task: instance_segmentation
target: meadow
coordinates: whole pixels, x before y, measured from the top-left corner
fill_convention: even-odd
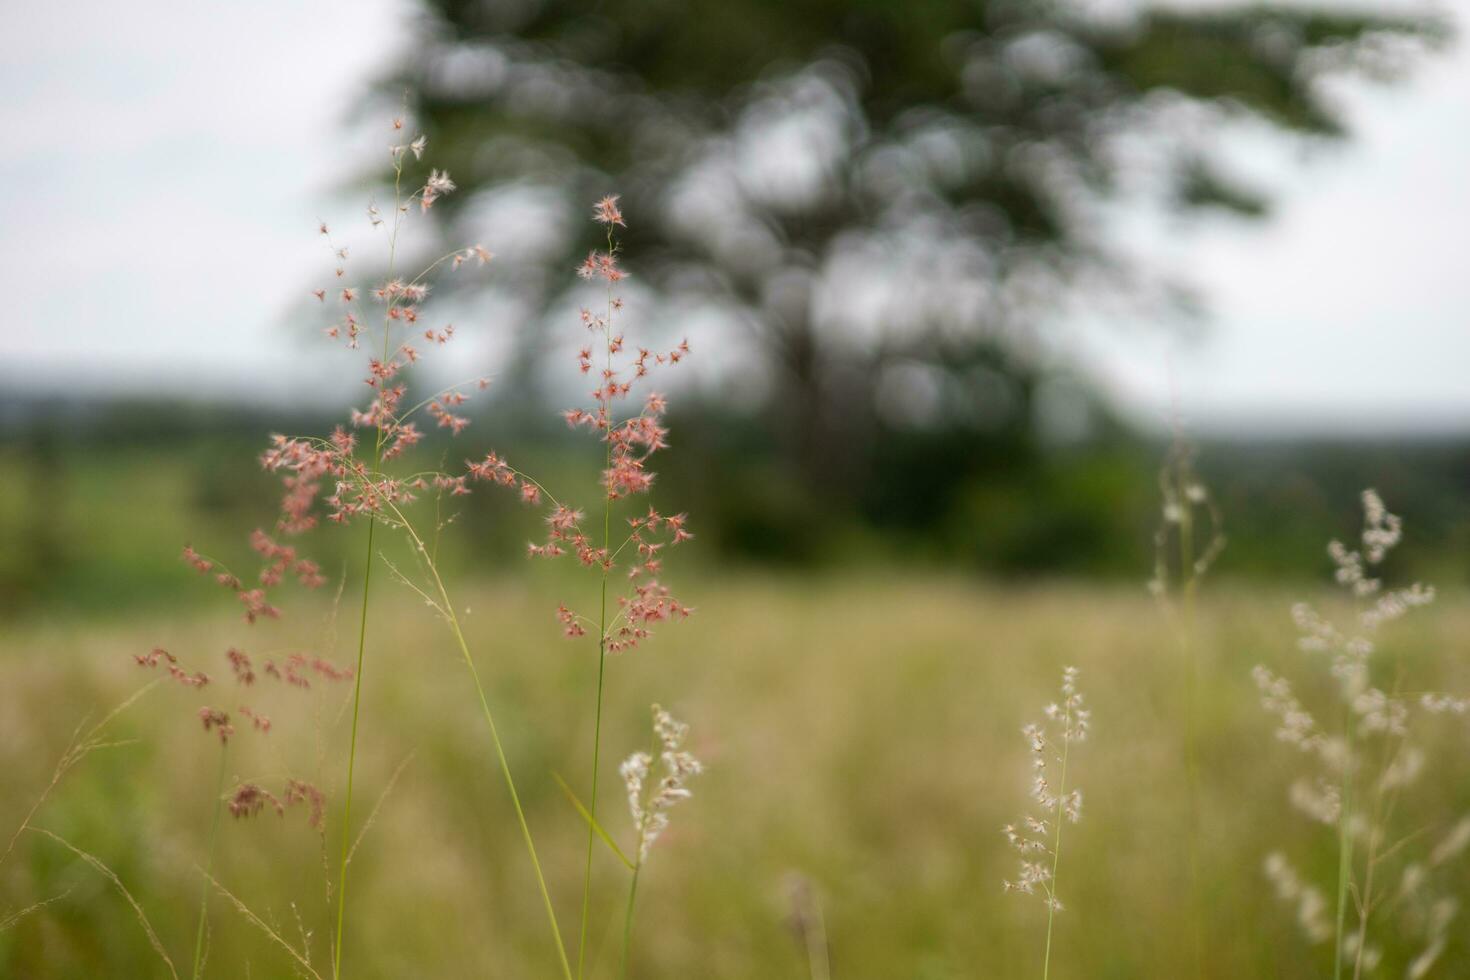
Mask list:
[[[638,650],[610,658],[604,740],[618,758],[647,739],[647,703],[658,700],[691,724],[690,747],[707,766],[648,865],[631,975],[733,978],[821,976],[810,941],[825,930],[833,977],[1038,977],[1046,910],[1002,892],[1016,861],[999,830],[1026,806],[1029,771],[1021,730],[1054,695],[1062,665],[1076,664],[1093,711],[1091,738],[1073,749],[1073,776],[1086,795],[1086,818],[1068,830],[1052,975],[1095,978],[1186,977],[1191,966],[1182,656],[1160,607],[1142,588],[1059,583],[1014,588],[953,576],[868,574],[831,577],[697,576],[683,592],[698,612]],[[487,756],[479,711],[451,644],[421,603],[399,588],[373,608],[376,634],[363,679],[364,714],[376,721],[359,743],[358,796],[376,811],[354,855],[344,972],[356,977],[553,975],[556,967],[504,787]],[[1282,591],[1220,582],[1202,591],[1198,634],[1204,976],[1330,976],[1331,945],[1309,945],[1261,870],[1266,853],[1280,849],[1322,880],[1334,871],[1332,840],[1285,803],[1296,760],[1278,745],[1249,674],[1257,662],[1296,679],[1309,676]],[[30,821],[105,862],[134,898],[182,973],[188,968],[220,746],[198,728],[193,692],[160,682],[106,726],[110,741],[65,775]],[[547,616],[566,583],[548,577],[481,580],[463,594],[465,628],[497,714],[562,918],[575,922],[585,827],[554,778],[586,784],[594,650],[547,637]],[[0,672],[1,840],[26,819],[79,723],[126,699],[151,680],[132,658],[160,643],[180,652],[222,649],[240,632],[237,611],[220,599],[217,611],[195,609],[99,620],[35,619],[10,631]],[[51,902],[0,931],[0,974],[10,977],[167,976],[134,911],[109,879],[48,835],[22,833],[0,876],[0,909]],[[295,808],[224,822],[213,874],[253,914],[330,976],[332,850]],[[259,705],[277,720],[268,737],[232,739],[229,774],[243,780],[306,772],[338,801],[350,689],[319,683],[308,692],[283,688]],[[1449,596],[1386,633],[1382,651],[1445,690],[1470,690],[1470,667],[1453,654],[1470,625],[1470,602]],[[211,896],[206,976],[311,975],[218,890]],[[1411,790],[1415,816],[1451,824],[1470,809],[1462,719],[1444,718],[1430,730],[1431,775]],[[257,627],[252,653],[317,635],[321,652],[345,660],[355,639],[325,596]],[[593,917],[587,976],[616,976],[622,869],[599,848],[593,891],[607,910]],[[603,820],[625,843],[633,831],[617,800]],[[1470,952],[1456,937],[1440,964],[1448,977]]]
[[[700,516],[655,475],[679,440],[664,387],[695,350],[687,338],[643,341],[623,297],[622,212],[616,194],[595,201],[561,365],[584,390],[559,410],[525,397],[581,442],[493,448],[510,418],[465,405],[493,387],[488,375],[423,393],[420,360],[459,362],[454,328],[427,297],[498,273],[485,246],[465,243],[430,260],[399,235],[458,187],[446,172],[419,164],[429,138],[392,119],[393,203],[368,199],[365,228],[386,254],[365,266],[323,220],[315,327],[364,384],[338,423],[242,450],[237,442],[115,447],[97,458],[38,439],[31,452],[0,453],[0,473],[24,483],[0,511],[17,547],[0,566],[0,595],[24,614],[7,617],[0,669],[0,972],[13,977],[692,977],[1193,977],[1448,975],[1468,956],[1457,929],[1470,821],[1462,752],[1470,678],[1455,648],[1470,619],[1456,576],[1443,597],[1406,574],[1424,567],[1402,524],[1373,489],[1355,493],[1362,519],[1317,542],[1307,606],[1296,588],[1219,575],[1221,513],[1180,424],[1153,492],[1135,493],[1137,470],[1074,495],[1080,509],[1036,514],[1026,535],[1057,549],[1108,494],[1158,514],[1151,581],[970,576],[821,535],[827,568],[754,572],[730,559],[728,536],[702,557]],[[999,499],[929,517],[957,534],[1013,530],[1015,486]],[[260,466],[248,480],[210,461],[225,452]],[[1292,553],[1310,528],[1304,522],[1268,545]],[[1458,567],[1450,545],[1415,528],[1443,564]],[[684,463],[715,484],[723,474],[694,451]]]

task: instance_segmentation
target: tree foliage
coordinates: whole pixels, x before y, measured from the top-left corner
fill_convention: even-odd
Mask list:
[[[478,196],[531,192],[567,215],[605,192],[620,192],[632,223],[625,241],[635,275],[681,306],[717,310],[758,352],[769,407],[790,423],[790,447],[814,479],[844,479],[871,457],[873,433],[890,426],[1030,431],[1037,366],[1032,355],[1035,325],[1090,289],[1167,296],[1111,244],[1105,203],[1139,192],[1183,213],[1222,207],[1249,217],[1266,212],[1267,200],[1220,165],[1215,136],[1224,122],[1248,119],[1284,134],[1337,139],[1345,125],[1321,83],[1331,72],[1393,73],[1420,44],[1443,34],[1432,20],[1283,6],[1201,10],[1145,9],[1103,16],[1080,4],[1023,0],[428,0],[413,45],[383,89],[408,92],[409,110],[466,193],[445,202],[468,220]],[[534,309],[548,302],[562,274],[594,242],[570,219],[540,257],[556,275],[520,277],[521,300]]]

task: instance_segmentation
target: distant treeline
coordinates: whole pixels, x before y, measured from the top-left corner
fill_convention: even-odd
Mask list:
[[[1066,445],[1047,444],[1022,429],[882,432],[861,464],[817,487],[791,464],[766,416],[741,417],[697,405],[670,416],[673,451],[662,455],[652,501],[662,512],[689,511],[698,543],[678,560],[823,571],[843,567],[938,567],[1007,578],[1058,575],[1147,580],[1160,508],[1156,474],[1168,446],[1111,424]],[[108,608],[210,595],[176,559],[183,543],[248,568],[247,534],[273,523],[277,483],[256,461],[271,432],[325,433],[337,420],[326,415],[233,406],[129,401],[0,405],[0,610],[13,614],[50,608]],[[1470,438],[1200,442],[1197,467],[1221,505],[1229,545],[1217,568],[1221,576],[1242,578],[1322,578],[1329,570],[1321,542],[1356,532],[1359,489],[1374,485],[1407,523],[1397,571],[1450,584],[1470,577]],[[573,486],[601,462],[594,443],[523,409],[488,409],[456,442],[431,436],[419,449],[421,466],[454,470],[491,449]],[[430,512],[469,527],[447,559],[464,570],[489,572],[520,560],[527,541],[542,536],[533,516],[506,493],[485,486],[470,497],[424,501]],[[359,562],[357,535],[332,526],[313,532],[302,545],[330,571]]]

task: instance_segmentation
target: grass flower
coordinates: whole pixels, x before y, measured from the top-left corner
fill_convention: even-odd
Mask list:
[[[1264,709],[1276,719],[1276,738],[1309,759],[1311,772],[1292,783],[1288,796],[1293,809],[1336,832],[1337,865],[1335,903],[1330,921],[1324,891],[1303,881],[1279,851],[1267,858],[1266,873],[1281,901],[1295,906],[1303,937],[1314,943],[1333,942],[1333,978],[1350,974],[1357,980],[1395,952],[1389,946],[1415,940],[1417,952],[1397,954],[1408,959],[1407,976],[1423,976],[1443,952],[1447,930],[1458,906],[1432,875],[1470,844],[1470,823],[1462,822],[1436,841],[1423,830],[1398,831],[1402,795],[1423,775],[1427,762],[1417,736],[1416,717],[1457,710],[1460,699],[1432,691],[1413,698],[1402,693],[1403,666],[1380,653],[1380,630],[1434,600],[1434,589],[1418,583],[1394,590],[1385,589],[1378,569],[1402,538],[1401,518],[1388,512],[1376,491],[1362,492],[1364,523],[1357,549],[1334,540],[1327,547],[1336,582],[1355,607],[1351,618],[1335,621],[1304,602],[1292,607],[1299,649],[1324,665],[1337,699],[1331,713],[1342,720],[1339,729],[1329,731],[1301,701],[1287,680],[1261,665],[1252,671]],[[1384,675],[1394,679],[1387,689],[1379,684]],[[1428,842],[1428,856],[1414,857]],[[1397,888],[1386,880],[1397,873]]]
[[[254,782],[241,782],[227,798],[224,789],[227,773],[228,745],[238,732],[230,713],[223,709],[203,704],[196,713],[204,731],[216,736],[221,744],[203,882],[201,889],[192,977],[197,979],[203,971],[209,884],[211,880],[218,841],[219,814],[223,805],[236,818],[253,816],[269,804],[282,814],[285,808],[275,796]],[[308,666],[326,680],[343,681],[352,678],[352,671],[337,667],[324,658],[307,658],[305,654],[296,653],[287,658],[284,674],[271,659],[265,661],[264,674],[289,687],[310,687],[309,683],[299,671]],[[159,646],[146,654],[134,655],[134,662],[147,670],[163,665],[170,677],[189,689],[203,689],[211,680],[202,670],[190,673],[182,666],[178,657]],[[311,826],[320,830],[326,804],[325,794],[310,784],[294,778],[287,781],[287,803],[310,800]],[[224,657],[238,687],[252,687],[257,679],[250,656],[237,648],[230,647]],[[272,731],[272,719],[250,707],[241,705],[236,713],[250,723],[244,729],[264,736]],[[194,553],[189,560],[196,565],[212,563]]]
[[[619,770],[626,790],[629,810],[635,829],[637,844],[626,908],[620,976],[626,976],[637,889],[642,869],[654,844],[668,827],[670,810],[692,796],[686,785],[691,778],[703,772],[703,765],[682,746],[688,734],[688,726],[676,720],[656,703],[652,708],[654,732],[658,743],[658,759],[662,767],[662,777],[651,781],[655,759],[652,752],[636,751],[622,763]]]
[[[606,251],[593,251],[577,270],[579,277],[604,284],[603,311],[582,308],[578,320],[594,341],[577,352],[577,370],[596,379],[590,406],[569,408],[561,414],[570,428],[588,430],[603,444],[599,522],[587,526],[584,510],[570,506],[492,450],[481,460],[467,462],[467,478],[513,490],[523,503],[545,509],[546,540],[527,544],[528,557],[553,559],[569,555],[599,577],[597,612],[578,613],[562,602],[554,615],[565,637],[579,640],[595,628],[597,665],[589,820],[576,974],[580,977],[585,966],[601,759],[600,751],[607,656],[632,650],[648,639],[660,623],[687,618],[694,610],[680,602],[660,580],[665,549],[692,539],[685,514],[663,514],[651,506],[614,522],[615,505],[648,491],[656,479],[649,462],[655,453],[668,447],[668,433],[663,421],[668,402],[659,392],[640,392],[654,368],[676,365],[691,351],[687,340],[663,352],[629,344],[617,320],[625,305],[613,288],[627,276],[620,266],[613,226],[627,226],[614,195],[596,203],[592,216],[606,231]],[[623,571],[616,587],[613,575]]]
[[[650,456],[668,446],[663,396],[638,390],[655,367],[679,363],[689,352],[687,341],[662,352],[629,345],[615,320],[625,307],[612,288],[626,278],[611,229],[627,224],[613,195],[597,203],[593,215],[607,229],[607,251],[593,252],[577,273],[604,285],[605,312],[581,311],[580,323],[596,339],[577,359],[579,371],[596,376],[589,407],[570,410],[564,417],[575,428],[586,427],[602,442],[600,527],[494,451],[467,460],[460,471],[414,470],[402,464],[431,427],[461,437],[471,422],[463,407],[484,379],[457,385],[413,402],[404,375],[425,356],[424,344],[441,348],[455,337],[455,327],[432,320],[427,305],[440,274],[491,262],[491,252],[479,245],[460,247],[436,260],[410,279],[397,271],[398,239],[415,200],[421,214],[456,187],[447,173],[432,168],[420,189],[404,194],[405,165],[424,156],[428,143],[396,126],[391,155],[396,189],[391,213],[369,204],[369,224],[387,237],[386,275],[378,282],[362,286],[347,279],[349,250],[321,226],[338,282],[313,292],[320,300],[335,291],[341,302],[324,334],[351,350],[370,345],[363,379],[370,396],[328,438],[276,436],[260,459],[264,467],[282,477],[283,495],[276,535],[298,534],[317,526],[320,515],[333,524],[366,523],[366,568],[363,578],[351,726],[338,879],[333,971],[340,976],[347,890],[347,868],[363,670],[367,647],[372,574],[379,530],[401,532],[408,542],[416,569],[389,567],[397,579],[415,591],[446,622],[471,676],[536,878],[564,977],[573,975],[537,852],[483,685],[429,539],[438,533],[425,531],[412,506],[424,496],[441,500],[470,495],[481,483],[511,489],[525,506],[546,509],[546,539],[527,546],[533,558],[573,557],[598,577],[598,611],[582,613],[563,602],[555,613],[565,636],[579,639],[595,629],[598,659],[589,829],[577,968],[580,977],[586,950],[606,657],[635,648],[650,637],[656,625],[692,613],[659,579],[666,549],[692,538],[686,516],[640,507],[615,519],[615,506],[653,486]],[[275,536],[258,529],[251,545],[264,563],[258,587],[230,577],[250,620],[279,614],[265,592],[292,577],[307,588],[322,584],[321,570]],[[309,686],[311,673],[337,679],[317,661],[293,658],[264,662],[259,672],[297,686]],[[189,549],[184,557],[202,573],[217,572],[217,564]],[[231,661],[238,678],[254,666]]]
[[[1030,794],[1034,804],[1033,812],[1024,815],[1020,824],[1008,824],[1002,829],[1008,841],[1021,857],[1017,878],[1003,881],[1004,891],[1039,896],[1048,910],[1043,979],[1049,976],[1055,914],[1063,909],[1056,883],[1060,860],[1063,822],[1077,823],[1081,818],[1082,794],[1079,788],[1068,789],[1068,767],[1071,745],[1085,740],[1090,730],[1091,715],[1077,686],[1078,669],[1068,666],[1063,672],[1060,701],[1047,705],[1043,722],[1028,724],[1021,730],[1029,749],[1031,764]],[[1053,764],[1058,772],[1054,786],[1051,774]]]

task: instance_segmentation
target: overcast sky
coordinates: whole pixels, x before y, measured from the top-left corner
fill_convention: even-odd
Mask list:
[[[322,256],[314,222],[348,206],[330,193],[362,156],[344,133],[345,117],[374,71],[392,60],[412,5],[398,0],[292,0],[59,3],[9,0],[0,7],[0,82],[8,94],[4,153],[0,158],[0,259],[10,279],[0,340],[7,376],[27,389],[232,392],[280,399],[318,380],[327,362],[290,338],[285,319]],[[1357,83],[1341,91],[1356,138],[1338,148],[1305,156],[1243,141],[1237,155],[1279,200],[1267,225],[1220,220],[1186,231],[1170,226],[1140,228],[1129,237],[1139,253],[1201,285],[1212,315],[1204,337],[1184,343],[1146,325],[1110,321],[1079,324],[1074,342],[1112,397],[1144,422],[1164,419],[1174,390],[1197,428],[1257,432],[1470,430],[1470,54],[1460,45],[1422,64],[1409,81],[1382,88]]]

